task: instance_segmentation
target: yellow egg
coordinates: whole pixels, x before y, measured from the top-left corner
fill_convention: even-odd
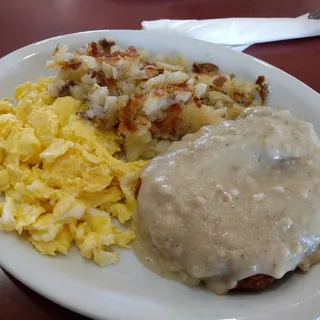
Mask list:
[[[34,240],[32,237],[29,237],[29,240],[39,252],[45,255],[49,255],[53,256],[57,253],[66,254],[69,252],[71,245],[74,239],[74,237],[71,230],[70,231],[70,226],[66,226],[61,230],[60,230],[55,239],[47,242],[43,242]]]
[[[2,164],[5,159],[6,155],[6,154],[5,150],[1,148],[1,145],[0,148],[0,164]]]
[[[16,205],[14,199],[8,196],[6,196],[6,200],[2,207],[2,211],[0,219],[0,226],[1,226],[3,230],[10,231],[14,231],[16,227],[16,222],[15,218],[17,214],[17,210]]]
[[[27,124],[31,126],[34,130],[35,134],[41,143],[42,146],[45,147],[55,138],[57,137],[59,130],[59,124],[58,117],[53,111],[48,108],[43,108],[37,109],[32,110],[27,118]]]
[[[59,124],[62,126],[67,125],[70,117],[80,110],[81,106],[80,102],[76,100],[71,97],[62,97],[64,98],[59,98],[55,100],[55,101],[50,108],[57,116],[59,121]]]
[[[121,223],[124,223],[132,219],[132,211],[128,206],[127,204],[119,203],[115,203],[117,204],[113,204],[110,208],[110,212],[112,213],[112,216],[117,217]]]
[[[70,97],[59,98],[54,101],[47,92],[51,79],[40,79],[35,83],[26,83],[17,87],[15,91],[16,107],[7,99],[0,99],[0,192],[4,193],[5,201],[0,201],[0,228],[6,231],[13,231],[19,233],[28,233],[28,239],[39,252],[46,255],[67,254],[73,242],[78,247],[83,257],[90,259],[101,266],[117,263],[119,258],[114,246],[129,248],[134,236],[133,229],[118,229],[116,220],[123,224],[132,221],[132,214],[136,207],[136,186],[142,168],[146,165],[147,161],[138,161],[126,163],[120,160],[119,153],[123,151],[124,139],[111,130],[107,132],[101,132],[88,121],[84,120],[77,114],[83,107],[80,102]]]
[[[13,125],[18,122],[14,114],[8,113],[6,114],[1,114],[0,117],[0,125],[1,135],[2,139],[7,139],[7,138],[11,131]]]
[[[102,133],[95,128],[90,122],[82,119],[75,115],[72,116],[70,116],[68,124],[61,128],[60,134],[62,138],[77,143],[81,144],[86,151],[91,152],[96,155],[101,157],[106,156],[112,155],[116,152],[122,151],[120,145],[124,140],[111,131]]]
[[[7,169],[0,169],[0,191],[4,191],[7,190],[10,186],[10,177],[8,172]]]
[[[118,229],[115,232],[115,242],[119,247],[130,248],[130,245],[129,245],[133,240],[135,237],[134,232],[131,230],[126,231]]]
[[[90,207],[101,207],[102,209],[109,210],[110,207],[114,204],[121,201],[124,197],[122,190],[118,187],[110,186],[109,187],[102,191],[93,193],[84,193],[83,197],[90,205]]]
[[[43,161],[47,163],[51,163],[55,162],[55,160],[66,153],[70,148],[74,146],[74,143],[70,141],[66,141],[63,139],[52,139],[51,143],[49,145],[44,151],[40,153],[40,157]]]
[[[53,216],[56,221],[61,221],[72,218],[73,219],[81,219],[85,213],[86,209],[86,204],[84,201],[76,199],[72,196],[71,195],[67,195],[58,201],[53,208]]]
[[[0,99],[0,114],[15,114],[15,108],[14,106],[9,99],[3,98],[4,99]]]
[[[22,123],[18,123],[13,125],[11,131],[6,140],[6,149],[7,153],[21,155],[25,162],[26,161],[34,156],[39,154],[40,148],[40,142],[35,135],[33,129],[29,127],[24,127]]]
[[[104,210],[94,209],[96,208],[90,208],[84,219],[88,224],[92,231],[96,232],[100,234],[108,235],[109,234],[113,234],[115,226],[112,223],[111,217],[109,213]]]
[[[17,222],[16,227],[17,231],[20,233],[30,225],[34,223],[41,214],[45,212],[45,209],[39,204],[35,204],[31,205],[27,204],[22,204],[24,205],[20,205],[17,209],[18,210],[17,214],[15,218]]]

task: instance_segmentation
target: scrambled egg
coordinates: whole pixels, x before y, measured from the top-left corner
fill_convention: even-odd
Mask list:
[[[15,89],[16,106],[6,99],[0,100],[0,191],[3,195],[3,199],[0,203],[0,228],[6,231],[14,231],[21,235],[26,234],[28,239],[40,253],[53,256],[57,253],[67,254],[74,241],[84,258],[92,259],[101,266],[116,263],[119,258],[114,246],[128,248],[134,236],[131,226],[132,213],[136,207],[135,190],[140,171],[145,165],[145,161],[139,161],[126,163],[118,159],[117,155],[121,150],[122,139],[113,132],[99,132],[91,123],[81,119],[77,114],[83,107],[80,102],[71,97],[52,99],[48,93],[49,79],[41,79],[36,83],[25,83]]]

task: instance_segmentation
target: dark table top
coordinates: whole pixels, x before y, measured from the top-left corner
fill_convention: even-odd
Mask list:
[[[318,0],[293,1],[289,0],[270,0],[266,1],[252,0],[111,0],[0,0],[0,30],[1,34],[0,57],[10,52],[33,42],[54,36],[81,31],[99,29],[140,29],[141,21],[165,18],[178,19],[200,19],[234,17],[295,17],[318,8],[320,4]],[[245,52],[270,63],[286,71],[320,92],[320,37],[255,45],[248,48]],[[47,300],[26,287],[7,273],[0,269],[0,320],[46,320],[61,319],[78,320],[86,318],[71,312]]]

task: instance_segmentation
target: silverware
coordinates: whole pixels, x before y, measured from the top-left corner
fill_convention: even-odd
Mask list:
[[[313,12],[309,13],[308,18],[309,19],[313,19],[320,20],[320,9],[317,10]]]

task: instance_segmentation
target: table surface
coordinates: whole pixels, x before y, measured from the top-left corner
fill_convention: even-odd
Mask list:
[[[33,42],[58,35],[88,30],[103,29],[140,29],[141,21],[165,18],[178,19],[200,19],[234,17],[295,17],[319,8],[319,0],[294,1],[290,0],[270,0],[266,1],[252,0],[111,0],[0,0],[0,24],[1,36],[0,57],[10,52]],[[320,37],[255,45],[247,49],[247,53],[270,63],[286,71],[320,92]],[[0,269],[0,319],[9,320],[51,320],[59,318],[73,320],[88,319],[69,311],[45,299],[26,287],[8,274]]]

